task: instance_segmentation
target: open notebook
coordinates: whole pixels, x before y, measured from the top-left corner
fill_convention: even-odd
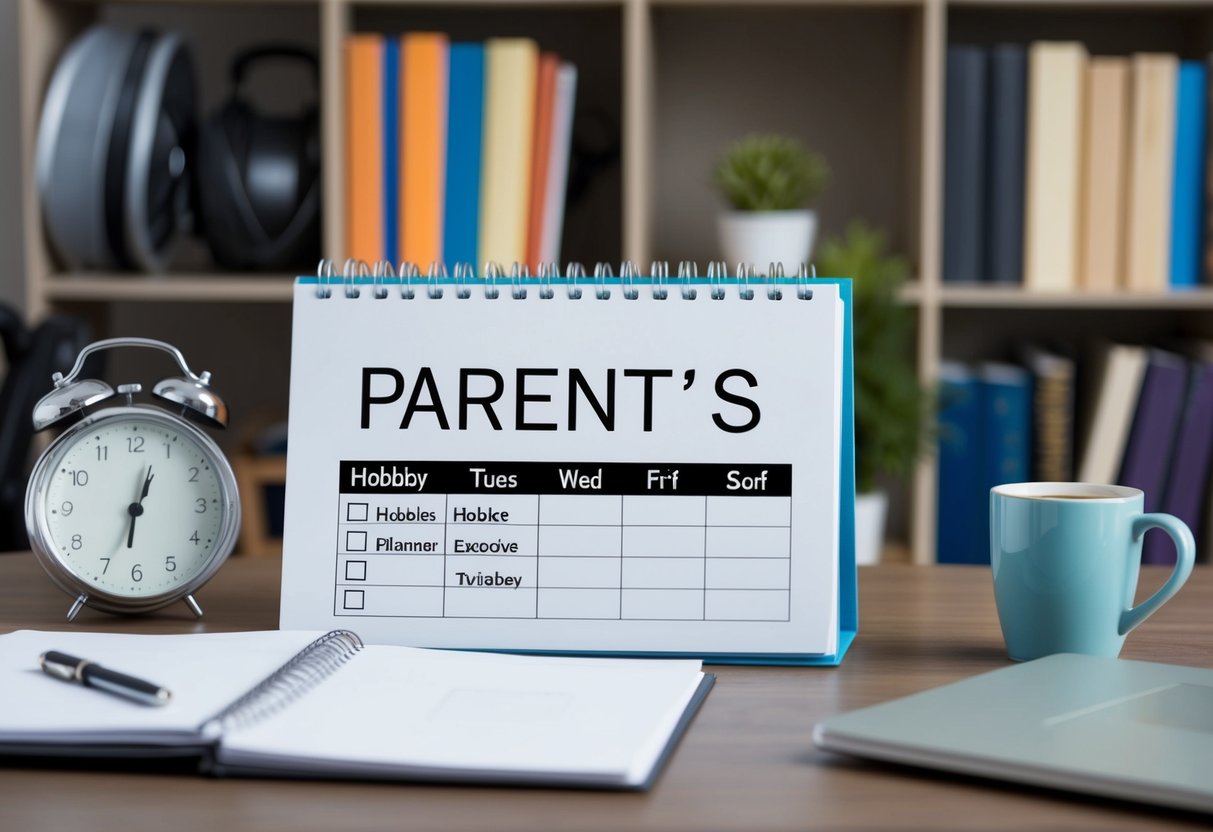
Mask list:
[[[363,646],[353,633],[285,631],[182,635],[139,635],[26,631],[0,635],[0,754],[111,757],[199,756],[203,770],[221,774],[459,781],[618,788],[648,788],[714,681],[697,660],[588,659],[440,651],[394,646]],[[153,708],[55,679],[39,671],[38,656],[56,649],[159,684],[173,692],[171,703]]]

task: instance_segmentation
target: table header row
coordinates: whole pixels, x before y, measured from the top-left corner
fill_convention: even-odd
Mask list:
[[[340,492],[347,494],[419,494],[423,493],[673,495],[716,496],[791,496],[791,465],[680,463],[523,462],[375,461],[341,461],[340,466]]]

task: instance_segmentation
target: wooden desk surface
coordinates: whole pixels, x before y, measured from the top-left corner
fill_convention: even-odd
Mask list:
[[[345,830],[372,829],[623,830],[970,829],[984,826],[1011,829],[1122,829],[1207,827],[1208,818],[1147,807],[846,760],[813,749],[811,727],[820,718],[1007,665],[996,618],[988,568],[884,566],[860,569],[861,635],[839,669],[716,667],[718,683],[654,789],[642,794],[547,790],[209,779],[201,777],[13,767],[0,769],[0,828],[15,830],[102,828],[126,831]],[[276,628],[278,609],[278,561],[236,559],[198,595],[207,619],[196,623],[182,605],[149,618],[124,619],[84,610],[74,627],[107,631],[178,632]],[[1124,657],[1213,667],[1213,569],[1202,566],[1173,600],[1129,638]],[[51,585],[28,554],[0,555],[0,632],[18,628],[62,629],[69,599]],[[1143,589],[1161,584],[1163,572],[1147,569]]]

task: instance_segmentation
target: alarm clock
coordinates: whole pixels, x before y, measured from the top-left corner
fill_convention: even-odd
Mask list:
[[[32,415],[36,432],[69,419],[78,419],[47,447],[37,460],[26,491],[25,516],[31,548],[52,581],[75,599],[66,616],[71,622],[85,605],[113,613],[141,613],[159,609],[182,599],[199,618],[203,611],[192,594],[212,577],[233,550],[239,528],[240,505],[234,471],[216,443],[195,424],[225,428],[228,409],[210,387],[210,373],[193,374],[180,351],[163,341],[129,337],[101,340],[84,347],[68,375],[53,374],[54,389],[38,402]],[[151,392],[159,405],[134,402],[143,385],[128,382],[115,388],[97,379],[77,379],[89,355],[115,348],[149,348],[166,352],[175,359],[184,375],[157,381]]]

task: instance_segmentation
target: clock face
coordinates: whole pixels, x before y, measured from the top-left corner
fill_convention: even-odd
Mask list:
[[[176,419],[150,411],[127,410],[113,416],[102,415],[73,429],[51,448],[36,473],[38,530],[36,545],[74,576],[83,590],[136,599],[189,591],[193,580],[205,576],[230,550],[235,532],[230,510],[235,491],[227,463],[206,436]]]

